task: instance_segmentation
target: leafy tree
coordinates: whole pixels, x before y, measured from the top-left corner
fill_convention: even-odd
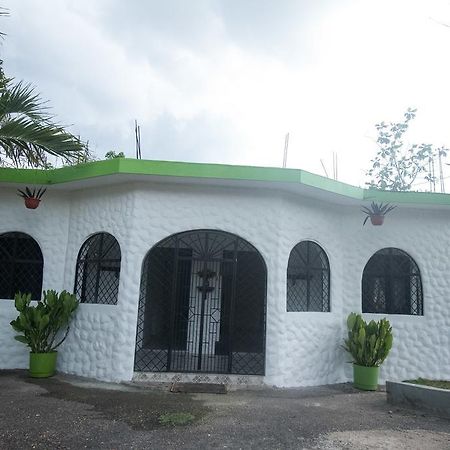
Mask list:
[[[125,158],[125,154],[122,152],[121,152],[110,151],[105,154],[105,159],[112,159],[121,158]]]
[[[372,179],[366,184],[371,187],[396,191],[406,191],[411,190],[414,183],[421,173],[427,181],[433,182],[437,179],[434,174],[434,165],[436,158],[440,163],[446,157],[448,149],[444,147],[436,148],[431,144],[424,143],[407,146],[404,142],[404,136],[409,127],[410,123],[416,116],[416,109],[409,108],[404,114],[404,121],[375,124],[378,133],[377,142],[379,148],[375,157],[371,162],[372,166],[365,174]]]

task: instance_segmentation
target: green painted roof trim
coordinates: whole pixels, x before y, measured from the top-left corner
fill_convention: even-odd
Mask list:
[[[229,165],[143,160],[118,158],[50,170],[0,168],[0,182],[39,185],[48,185],[72,182],[104,176],[122,174],[185,177],[215,179],[238,180],[272,182],[300,184],[362,201],[369,200],[388,202],[450,205],[450,195],[437,193],[407,192],[394,192],[360,188],[298,169]]]

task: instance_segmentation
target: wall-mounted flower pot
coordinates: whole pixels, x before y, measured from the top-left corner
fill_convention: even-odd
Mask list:
[[[46,353],[30,353],[29,370],[29,375],[34,378],[45,378],[53,376],[56,369],[57,351]]]
[[[24,199],[26,208],[31,209],[36,209],[39,205],[41,200],[36,198],[28,197]]]
[[[364,390],[373,391],[377,390],[378,386],[379,372],[379,367],[369,367],[353,364],[354,386],[358,389]]]
[[[384,222],[384,215],[370,215],[370,218],[372,225],[377,226],[379,226],[383,224]]]
[[[25,205],[27,209],[36,209],[39,205],[43,195],[46,191],[46,188],[41,188],[37,189],[35,188],[31,189],[26,186],[24,190],[18,189],[16,194],[24,199]]]
[[[363,227],[369,218],[370,218],[372,225],[379,226],[383,224],[385,215],[397,207],[388,203],[385,204],[381,203],[372,202],[370,206],[371,207],[363,206],[361,210],[366,216],[363,222]]]

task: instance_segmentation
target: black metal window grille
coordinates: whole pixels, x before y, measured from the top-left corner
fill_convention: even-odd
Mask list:
[[[43,270],[43,256],[38,243],[30,236],[26,234],[18,232],[8,232],[0,235],[0,298],[5,299],[13,299],[17,292],[27,293],[31,293],[32,300],[41,300]]]
[[[119,244],[113,236],[107,233],[97,233],[85,241],[81,248],[77,259],[75,285],[74,289],[78,299],[83,303],[87,303],[106,304],[113,305],[117,304],[121,261],[121,252]]]
[[[396,248],[386,248],[376,252],[369,260],[364,268],[362,280],[362,311],[368,313],[400,314],[411,315],[423,315],[423,295],[421,278],[419,268],[413,259],[405,252]]]
[[[330,273],[329,262],[326,254],[322,248],[314,242],[310,241],[302,241],[293,248],[289,257],[287,272],[287,312],[294,312],[313,311],[326,312],[330,312]]]
[[[265,366],[266,267],[260,254],[251,244],[236,236],[225,232],[209,230],[183,232],[165,239],[150,250],[143,263],[140,293],[136,340],[135,371],[157,371],[221,373],[263,375]]]

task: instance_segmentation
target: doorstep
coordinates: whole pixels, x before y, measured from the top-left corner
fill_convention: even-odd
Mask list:
[[[228,390],[243,389],[253,389],[266,387],[264,381],[264,376],[250,375],[220,374],[188,373],[164,372],[134,372],[132,382],[139,384],[151,384],[160,383],[164,384],[185,383],[214,384],[221,384],[226,386]]]

